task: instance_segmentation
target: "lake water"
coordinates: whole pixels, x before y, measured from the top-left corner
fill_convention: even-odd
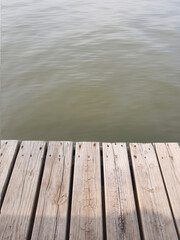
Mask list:
[[[151,141],[180,141],[180,0],[174,0],[98,0],[44,0],[40,1],[34,0],[2,0],[2,40],[1,109],[1,139],[30,139],[88,141],[138,141],[142,142]]]

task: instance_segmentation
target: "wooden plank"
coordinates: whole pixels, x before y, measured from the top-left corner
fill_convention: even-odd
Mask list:
[[[139,240],[140,236],[137,217],[134,197],[129,164],[126,145],[125,143],[103,143],[103,159],[104,177],[105,195],[106,223],[107,235],[107,239],[111,240],[130,239]]]
[[[179,143],[166,143],[168,144],[160,143],[156,143],[155,146],[159,162],[162,172],[167,191],[172,209],[176,224],[179,236],[180,238],[180,148],[178,144]]]
[[[73,146],[72,142],[50,142],[48,148],[43,177],[41,187],[38,203],[35,220],[32,236],[32,240],[38,239],[39,240],[49,239],[53,239],[66,240],[66,228],[68,207],[69,191],[71,173],[72,161],[72,156]]]
[[[167,240],[171,239],[175,240],[178,239],[170,208],[167,197],[162,178],[155,152],[152,144],[138,144],[130,144],[130,149],[132,158],[132,162],[137,192],[138,201],[140,210],[140,214],[142,222],[143,231],[145,239],[150,240]]]
[[[12,140],[8,140],[4,141],[1,141],[0,156],[0,207],[1,209],[3,199],[5,194],[6,188],[7,190],[7,185],[9,181],[10,177],[17,153],[19,146],[18,141]]]
[[[37,189],[37,185],[39,181],[40,171],[42,164],[43,157],[45,149],[45,142],[22,142],[15,164],[9,184],[7,190],[1,211],[0,218],[0,239],[3,240],[7,239],[16,240],[23,240],[28,238],[28,232],[31,222],[30,222],[32,214],[33,206]]]
[[[99,143],[90,143],[84,142],[82,143],[77,143],[76,146],[75,162],[73,187],[72,204],[71,218],[70,235],[70,240],[94,239],[98,240],[102,239],[102,216],[101,185],[101,179],[100,158],[100,154]]]

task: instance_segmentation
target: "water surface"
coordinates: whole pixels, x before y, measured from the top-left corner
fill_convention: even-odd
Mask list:
[[[1,114],[1,137],[5,139],[33,139],[56,140],[69,140],[78,141],[82,140],[99,141],[180,141],[180,0],[158,0],[154,1],[140,0],[135,1],[129,0],[89,0],[85,1],[79,0],[44,0],[40,1],[30,0],[2,0],[2,49]]]

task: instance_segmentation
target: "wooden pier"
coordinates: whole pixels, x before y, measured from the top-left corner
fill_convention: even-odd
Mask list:
[[[22,240],[27,239],[38,240],[100,240],[104,239],[113,240],[180,240],[180,147],[178,143],[161,143],[147,144],[133,143],[129,144],[123,143],[111,143],[85,142],[76,143],[68,142],[21,141],[1,141],[0,156],[0,239]]]

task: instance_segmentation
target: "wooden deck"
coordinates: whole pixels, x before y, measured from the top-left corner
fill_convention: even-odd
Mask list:
[[[98,240],[102,239],[115,240],[141,240],[175,240],[180,239],[180,147],[178,143],[165,143],[145,144],[133,143],[129,144],[121,143],[113,143],[83,142],[74,144],[70,142],[56,142],[28,141],[1,141],[0,156],[0,240],[10,239],[15,240],[30,239],[51,240],[55,239],[60,240],[70,239],[75,240]]]

